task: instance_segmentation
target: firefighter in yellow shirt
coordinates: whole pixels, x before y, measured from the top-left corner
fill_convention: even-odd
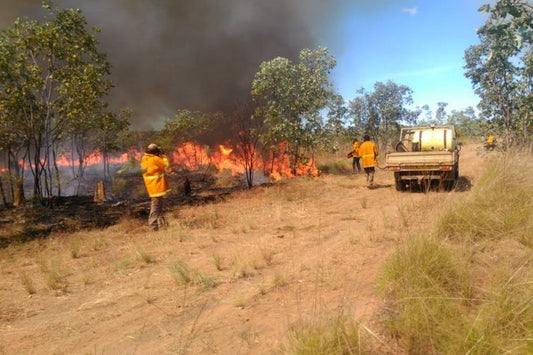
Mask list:
[[[377,164],[378,149],[374,142],[371,141],[369,135],[365,135],[363,141],[363,142],[359,148],[359,155],[361,159],[362,166],[366,174],[367,187],[372,187],[374,184],[374,180],[375,168]]]
[[[147,147],[146,151],[141,160],[141,166],[143,173],[143,179],[148,193],[151,199],[151,207],[148,222],[150,229],[156,232],[161,226],[167,224],[163,216],[163,198],[171,189],[166,177],[166,172],[169,168],[169,162],[167,156],[163,154],[159,146],[151,142]]]
[[[486,150],[492,150],[494,149],[496,145],[496,141],[495,137],[491,134],[489,134],[486,139],[485,146]]]
[[[353,140],[352,150],[350,153],[353,159],[352,163],[353,173],[362,172],[362,168],[361,168],[359,152],[360,143],[357,138]]]

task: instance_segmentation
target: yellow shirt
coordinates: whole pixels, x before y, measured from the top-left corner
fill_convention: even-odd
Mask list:
[[[376,158],[378,154],[378,150],[374,142],[370,141],[364,141],[359,148],[359,155],[361,158],[361,163],[363,168],[372,167],[373,167],[377,166],[377,162]]]
[[[143,173],[144,182],[148,193],[150,197],[160,197],[166,195],[170,190],[170,186],[166,178],[165,171],[169,166],[168,158],[165,156],[160,157],[156,155],[145,153],[141,160],[141,166]]]
[[[353,157],[359,157],[359,151],[360,143],[357,141],[353,143],[352,150],[351,152]]]

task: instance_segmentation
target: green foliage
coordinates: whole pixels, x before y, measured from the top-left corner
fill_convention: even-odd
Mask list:
[[[329,74],[336,64],[335,58],[329,55],[327,48],[318,48],[313,50],[305,49],[300,52],[300,63],[293,63],[288,59],[279,57],[267,62],[263,62],[252,83],[252,95],[260,107],[266,128],[264,139],[266,145],[272,144],[276,145],[283,141],[288,143],[293,168],[297,167],[302,149],[311,149],[316,146],[317,140],[322,134],[324,123],[319,111],[327,106],[328,102],[333,96],[333,90],[329,78]]]
[[[511,0],[499,0],[494,5],[486,4],[480,7],[478,11],[484,14],[489,14],[494,26],[498,26],[498,31],[505,31],[511,38],[512,36],[516,46],[521,47],[526,44],[533,44],[533,25],[531,21],[533,17],[533,7],[529,1]]]
[[[472,107],[468,107],[467,109],[460,111],[453,110],[449,116],[448,115],[447,123],[455,125],[456,130],[458,137],[467,137],[486,136],[490,128],[485,121],[481,120],[476,117],[476,113]]]
[[[158,140],[163,149],[169,151],[177,145],[187,142],[197,142],[200,144],[206,144],[213,141],[212,136],[225,130],[223,129],[227,124],[228,118],[220,112],[210,113],[206,113],[198,111],[192,111],[183,109],[178,111],[173,118],[166,120],[162,131]]]
[[[169,268],[172,276],[176,282],[181,285],[186,285],[192,282],[192,273],[189,266],[184,260],[178,260],[172,264],[171,264]]]
[[[531,139],[533,101],[531,99],[532,90],[531,81],[533,69],[532,51],[530,45],[524,46],[523,43],[532,43],[533,29],[533,7],[526,2],[510,0],[498,0],[494,6],[487,5],[481,6],[480,11],[490,14],[485,23],[477,32],[481,43],[470,47],[465,53],[466,69],[465,76],[471,80],[474,89],[481,99],[479,106],[485,118],[500,126],[507,146],[517,142],[527,142]]]
[[[368,92],[363,89],[358,90],[359,96],[349,102],[349,111],[351,116],[353,116],[353,124],[357,129],[359,137],[365,134],[369,134],[379,145],[384,146],[398,135],[401,124],[415,123],[418,116],[418,112],[408,110],[406,107],[412,103],[412,91],[409,87],[389,81],[386,83],[379,82],[375,83],[373,92]]]
[[[2,150],[16,152],[23,148],[34,177],[34,196],[39,199],[52,196],[54,186],[60,192],[60,177],[53,173],[54,165],[62,146],[73,146],[79,162],[78,176],[82,176],[86,157],[96,148],[106,151],[110,149],[109,140],[100,138],[105,134],[116,135],[127,127],[126,118],[117,119],[115,115],[106,111],[107,104],[103,100],[112,86],[107,77],[111,71],[105,55],[98,51],[97,28],[91,32],[86,29],[87,23],[80,10],[69,9],[61,10],[49,3],[44,4],[51,17],[46,23],[25,19],[17,19],[11,28],[0,32],[0,125],[6,129],[2,131]]]

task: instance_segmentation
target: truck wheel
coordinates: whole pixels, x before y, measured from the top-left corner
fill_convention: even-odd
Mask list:
[[[395,180],[395,186],[397,191],[405,191],[407,190],[405,182],[402,181],[399,173],[395,172],[394,174]]]

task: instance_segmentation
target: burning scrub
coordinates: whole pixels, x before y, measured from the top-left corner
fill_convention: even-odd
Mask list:
[[[158,145],[152,143],[148,145],[146,151],[141,160],[141,166],[143,173],[143,177],[146,188],[151,200],[151,207],[148,222],[150,229],[156,231],[163,225],[166,224],[163,214],[163,198],[171,189],[166,177],[166,172],[169,168],[169,161],[166,155],[165,156]]]

